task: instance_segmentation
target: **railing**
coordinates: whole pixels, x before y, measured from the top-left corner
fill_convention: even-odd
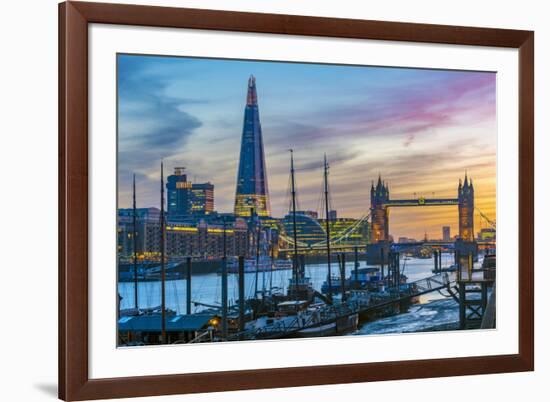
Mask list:
[[[189,341],[189,343],[196,343],[204,341],[202,340],[213,333],[209,330],[207,330]]]

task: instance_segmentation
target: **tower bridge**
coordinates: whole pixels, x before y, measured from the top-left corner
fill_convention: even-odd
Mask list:
[[[422,197],[410,199],[391,199],[388,186],[382,181],[380,175],[376,186],[371,185],[371,243],[384,242],[389,241],[389,209],[397,207],[438,206],[458,206],[459,218],[459,238],[464,241],[469,242],[474,242],[474,189],[472,180],[465,175],[463,183],[460,179],[456,198],[426,198]]]
[[[434,248],[454,250],[456,246],[463,253],[476,255],[478,246],[482,248],[494,248],[494,241],[476,241],[474,231],[474,210],[478,210],[481,216],[495,229],[497,223],[491,220],[476,207],[474,201],[474,187],[472,179],[465,175],[464,179],[459,179],[456,198],[427,198],[423,197],[399,199],[392,199],[387,184],[379,177],[377,184],[372,184],[370,192],[371,199],[370,208],[366,214],[341,232],[333,235],[330,242],[331,249],[343,252],[352,252],[358,244],[351,244],[348,240],[349,236],[359,230],[363,222],[368,222],[370,229],[370,237],[367,252],[372,263],[378,264],[382,248],[385,255],[391,249],[398,250],[411,247],[426,246]],[[425,206],[456,206],[458,210],[458,224],[459,228],[458,243],[454,241],[420,241],[413,244],[390,244],[389,225],[389,212],[390,208],[411,207],[422,207]],[[302,252],[324,252],[327,248],[326,239],[312,244],[308,244],[298,240],[298,250]],[[288,247],[282,247],[280,251],[293,252],[293,239],[282,232],[280,236],[286,243]]]

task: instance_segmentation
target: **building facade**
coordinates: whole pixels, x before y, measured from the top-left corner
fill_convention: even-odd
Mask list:
[[[189,223],[167,220],[165,234],[165,251],[168,258],[192,257],[201,260],[218,259],[224,256],[224,245],[226,256],[246,256],[250,253],[248,223],[242,219],[237,219],[224,225],[219,222],[208,222],[202,218],[193,223]],[[153,260],[159,258],[161,248],[160,211],[154,207],[145,209],[137,209],[137,254],[140,259]],[[133,209],[119,209],[118,230],[118,251],[120,259],[130,259],[133,255]]]
[[[254,213],[261,217],[270,216],[270,204],[267,179],[263,140],[259,114],[258,102],[255,79],[254,76],[250,76],[248,83],[247,100],[245,109],[240,154],[234,211],[236,216],[247,217]]]
[[[214,185],[210,183],[193,183],[187,179],[184,167],[176,167],[173,174],[167,177],[166,187],[167,193],[167,212],[169,217],[174,218],[183,218],[191,216],[204,215],[211,214],[214,210]]]
[[[296,237],[298,242],[309,245],[325,241],[326,237],[326,233],[324,229],[316,218],[316,213],[314,217],[306,211],[296,211]],[[284,230],[289,238],[294,238],[294,220],[292,214],[287,214],[282,221]]]
[[[496,241],[496,230],[493,228],[482,228],[478,234],[478,240],[483,241]]]
[[[336,218],[336,214],[330,218],[329,226],[331,242],[339,242],[340,244],[355,245],[366,245],[369,240],[370,226],[367,220],[364,221],[360,224],[358,224],[358,220],[353,218]],[[326,233],[326,221],[323,219],[319,219],[319,223]]]
[[[133,237],[136,236],[136,253],[143,256],[145,239],[147,232],[147,227],[154,225],[158,225],[160,221],[160,210],[157,208],[136,208],[136,226],[134,229],[133,220],[133,208],[118,209],[117,247],[119,256],[126,258],[132,257],[134,252],[134,244]]]

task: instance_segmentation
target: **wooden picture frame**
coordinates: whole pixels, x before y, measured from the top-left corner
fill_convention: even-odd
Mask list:
[[[145,6],[75,2],[66,2],[59,5],[59,398],[66,400],[75,400],[128,397],[329,384],[526,371],[534,370],[534,262],[533,258],[534,218],[534,32],[526,31],[342,19]],[[519,103],[519,225],[521,232],[519,239],[519,354],[507,355],[285,368],[191,374],[181,374],[104,379],[90,379],[88,373],[88,84],[88,26],[92,23],[250,32],[329,37],[519,48]]]

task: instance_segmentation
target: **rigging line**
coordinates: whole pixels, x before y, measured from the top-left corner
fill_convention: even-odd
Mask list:
[[[121,301],[120,305],[120,309],[126,309],[128,291],[126,286],[121,286],[123,287],[119,287],[119,291],[118,292],[122,298]]]
[[[344,239],[344,237],[348,237],[351,233],[358,229],[370,216],[370,212],[369,214],[365,215],[351,225],[346,228],[341,232],[339,233],[335,239],[331,241],[331,245]],[[326,244],[326,240],[323,240],[319,242],[314,244],[313,246],[317,246],[321,245]]]
[[[216,304],[217,303],[221,305],[221,275],[216,275],[215,297],[214,299]]]
[[[248,298],[255,298],[255,291],[254,293],[255,287],[255,283],[254,274],[252,273],[251,272],[248,276],[249,280],[251,278],[249,281]]]
[[[301,207],[299,199],[299,194],[297,190],[299,187],[296,172],[297,171],[301,170],[299,169],[294,166],[293,171],[294,169],[294,187],[293,185],[294,194],[295,210],[297,211],[301,211]],[[291,178],[292,176],[292,171],[291,173]],[[292,206],[291,209],[292,211]]]
[[[202,278],[199,282],[199,287],[197,291],[195,293],[194,291],[196,301],[200,302],[202,298],[202,292],[204,284],[207,278],[203,277]]]
[[[318,200],[317,198],[316,212],[317,212],[319,217],[323,218],[324,214],[324,204],[323,189],[321,186],[321,190],[319,193]]]
[[[145,295],[147,303],[147,308],[152,307],[152,298],[156,298],[156,294],[154,295],[153,296],[154,290],[154,286],[156,286],[157,281],[154,281],[150,282],[145,282],[144,281],[143,286],[145,289]]]
[[[231,284],[233,291],[233,300],[237,300],[238,298],[238,275],[227,275],[229,276],[228,280],[233,283],[231,283]]]
[[[134,292],[133,291],[132,292],[130,287],[127,287],[126,290],[126,300],[130,301],[130,295],[131,293],[132,297],[134,296]],[[128,306],[129,308],[133,306],[135,306],[135,302],[134,304]],[[139,299],[139,294],[138,296],[138,301]]]
[[[334,204],[332,196],[332,194],[331,185],[329,181],[327,184],[328,190],[328,208],[330,214],[330,211],[335,210]]]
[[[178,315],[181,312],[179,311],[184,311],[180,306],[179,298],[178,294],[177,283],[178,282],[177,280],[173,280],[173,288],[175,295],[174,295],[176,306],[176,311]]]
[[[490,219],[477,207],[476,206],[476,210],[483,219],[485,219],[488,224],[494,228],[496,228],[496,221],[494,221]]]
[[[148,306],[147,301],[145,289],[145,283],[141,281],[139,282],[138,291],[138,296],[140,299],[140,308],[144,308]],[[145,296],[145,301],[144,298],[144,294]]]
[[[359,229],[360,229],[361,225],[369,218],[370,214],[369,214],[362,217],[351,226],[347,229],[343,231],[341,237],[348,236],[353,232],[354,232]]]

